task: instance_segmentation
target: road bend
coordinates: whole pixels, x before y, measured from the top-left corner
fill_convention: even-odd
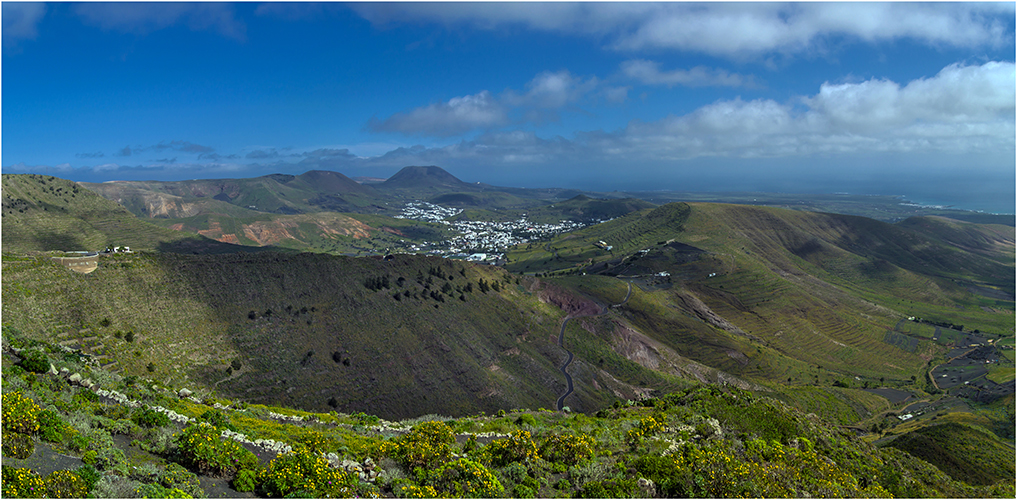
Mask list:
[[[567,391],[556,400],[556,409],[561,412],[564,407],[564,401],[574,390],[574,385],[573,380],[567,369],[575,357],[573,353],[564,346],[564,336],[566,327],[568,323],[574,317],[568,316],[564,320],[561,326],[558,339],[558,345],[568,354],[567,358],[560,368],[560,370],[566,379],[567,387]],[[621,303],[615,304],[609,307],[614,308],[622,306],[629,300],[632,292],[632,286],[630,282],[627,282],[628,288],[627,294]],[[574,318],[591,317],[595,317],[603,315],[608,312],[608,307],[603,307],[600,313],[591,315],[577,316]]]

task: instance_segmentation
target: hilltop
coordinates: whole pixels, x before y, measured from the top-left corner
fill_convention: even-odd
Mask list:
[[[389,190],[401,189],[408,190],[419,190],[464,191],[479,191],[483,188],[466,183],[439,167],[435,166],[409,166],[403,168],[383,182],[377,185],[378,189]]]
[[[3,251],[8,252],[102,250],[111,246],[127,246],[139,249],[157,249],[163,251],[187,253],[194,252],[231,252],[240,249],[198,235],[170,231],[139,220],[121,206],[69,181],[50,176],[3,174],[2,179],[3,200],[2,209]]]

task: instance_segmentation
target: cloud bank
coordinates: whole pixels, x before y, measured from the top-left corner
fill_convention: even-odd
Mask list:
[[[621,51],[660,49],[696,52],[739,60],[770,53],[805,54],[823,50],[833,36],[868,43],[909,39],[929,44],[958,47],[999,46],[1012,42],[1002,18],[1014,18],[1013,3],[984,4],[852,3],[835,4],[825,3],[702,3],[486,3],[449,5],[428,3],[390,4],[358,3],[351,7],[364,18],[377,25],[436,22],[450,26],[466,26],[480,30],[497,30],[520,26],[533,30],[592,37],[605,40],[608,48]]]

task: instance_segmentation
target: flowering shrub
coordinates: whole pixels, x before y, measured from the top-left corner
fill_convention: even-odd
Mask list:
[[[219,430],[207,423],[202,423],[185,428],[183,432],[177,436],[176,442],[184,464],[192,467],[202,474],[224,477],[232,477],[238,470],[257,467],[258,459],[254,454],[235,441],[221,438]]]
[[[205,496],[203,491],[200,486],[200,482],[197,476],[180,465],[176,463],[170,462],[161,473],[159,479],[159,483],[164,487],[170,490],[176,489],[182,491],[191,497],[197,498]]]
[[[14,432],[10,432],[5,429],[2,432],[2,451],[4,456],[22,459],[28,459],[34,452],[35,447],[32,435]]]
[[[633,446],[641,442],[645,439],[651,437],[664,430],[664,424],[661,420],[652,415],[641,419],[637,426],[626,433],[626,441]]]
[[[334,441],[326,437],[325,435],[318,431],[311,430],[307,432],[301,437],[299,443],[307,447],[309,451],[316,452],[327,452],[334,448]]]
[[[396,488],[394,492],[398,498],[420,499],[425,498],[437,498],[439,493],[431,486],[404,485]]]
[[[507,465],[514,462],[529,462],[534,461],[540,458],[536,444],[532,438],[529,431],[515,430],[507,438],[494,441],[484,448],[485,456],[492,465],[499,467]]]
[[[137,488],[135,492],[140,498],[148,498],[152,499],[167,498],[195,498],[179,488],[167,488],[157,484],[145,484]]]
[[[331,468],[327,460],[310,452],[304,448],[279,455],[271,461],[268,467],[259,474],[259,483],[266,494],[270,496],[285,496],[300,492],[316,497],[350,497],[357,493],[358,478],[353,474]]]
[[[43,498],[45,494],[45,488],[43,480],[38,474],[31,470],[26,468],[16,468],[4,465],[2,468],[2,485],[0,489],[4,498]]]
[[[728,443],[713,443],[700,447],[689,443],[673,454],[661,457],[645,456],[636,461],[636,468],[659,486],[664,496],[697,497],[701,496],[716,497],[746,496],[751,497],[889,497],[889,493],[875,482],[866,488],[860,487],[855,478],[841,467],[810,450],[799,450],[781,445],[776,441],[757,439],[746,443],[744,454],[733,450]]]
[[[59,470],[53,472],[44,479],[44,483],[47,496],[51,498],[83,498],[87,496],[89,488],[87,482],[77,474],[71,471],[63,470]]]
[[[567,465],[576,465],[584,461],[591,459],[594,455],[595,441],[590,437],[584,434],[575,435],[569,434],[552,434],[545,438],[539,450],[539,455],[547,461]]]
[[[441,496],[461,498],[489,498],[498,497],[504,492],[504,488],[495,476],[485,467],[481,464],[464,458],[459,458],[442,467],[430,475],[428,482]]]
[[[198,418],[199,420],[207,422],[217,428],[225,428],[235,432],[237,432],[236,427],[231,423],[228,415],[218,410],[210,409],[201,414]]]
[[[25,434],[33,434],[37,432],[39,428],[38,415],[40,408],[35,402],[28,398],[19,391],[4,394],[2,400],[2,410],[3,430],[13,432]]]
[[[440,421],[427,421],[413,427],[409,433],[396,439],[391,443],[382,447],[381,451],[397,460],[411,470],[417,467],[434,468],[449,461],[452,455],[452,446],[455,442],[453,431],[448,425]]]

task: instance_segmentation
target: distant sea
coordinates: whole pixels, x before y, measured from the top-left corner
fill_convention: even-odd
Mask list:
[[[920,194],[911,195],[905,194],[901,196],[906,202],[924,206],[930,206],[997,214],[1017,214],[1017,203],[1014,196],[1002,197],[965,196],[961,194],[951,196]]]

